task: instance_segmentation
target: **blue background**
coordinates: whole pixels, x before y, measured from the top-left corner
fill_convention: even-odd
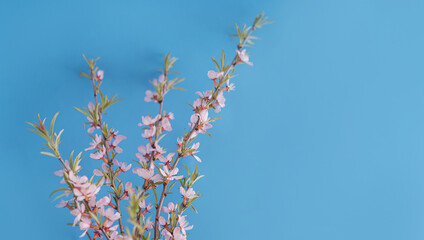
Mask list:
[[[129,162],[135,158],[136,146],[145,142],[137,125],[142,115],[157,112],[157,106],[143,101],[145,90],[152,88],[147,82],[158,75],[157,69],[161,67],[163,55],[170,51],[179,58],[175,68],[187,79],[182,85],[187,91],[173,91],[166,97],[165,110],[175,112],[174,130],[163,143],[172,148],[176,138],[186,128],[191,109],[186,105],[195,99],[194,91],[210,88],[205,73],[214,66],[209,57],[218,55],[223,47],[230,56],[234,54],[234,43],[230,41],[234,23],[249,23],[262,9],[276,22],[256,32],[261,39],[250,52],[254,67],[239,66],[236,91],[227,95],[227,106],[218,116],[222,118],[211,130],[214,139],[202,136],[199,156],[203,159],[199,169],[207,176],[196,186],[204,196],[195,204],[200,214],[189,213],[189,220],[194,226],[189,239],[214,239],[355,240],[359,239],[416,240],[424,238],[424,81],[423,60],[424,52],[424,1],[387,1],[367,0],[345,1],[277,1],[229,0],[205,1],[96,1],[0,1],[0,47],[1,173],[0,224],[2,239],[77,239],[81,230],[64,225],[73,220],[68,211],[56,208],[47,195],[60,185],[52,172],[59,169],[57,161],[38,154],[43,140],[27,130],[26,121],[35,121],[37,113],[50,118],[60,110],[57,129],[65,128],[61,151],[66,157],[73,149],[79,151],[85,148],[90,140],[83,128],[84,117],[72,107],[84,107],[92,98],[90,83],[77,74],[88,69],[80,54],[100,58],[99,66],[105,70],[104,92],[110,95],[116,93],[124,99],[110,110],[105,120],[129,138],[121,144],[125,152],[119,160]],[[84,165],[87,170],[98,166],[98,162],[85,158]],[[194,167],[194,158],[186,158],[185,163]],[[140,180],[132,175],[130,180]]]

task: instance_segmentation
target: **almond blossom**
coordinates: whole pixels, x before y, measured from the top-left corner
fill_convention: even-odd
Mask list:
[[[80,230],[81,230],[85,231],[79,236],[81,238],[86,235],[87,231],[91,228],[91,221],[90,219],[86,217],[82,217],[79,224]]]
[[[131,168],[132,164],[127,165],[123,162],[120,162],[116,159],[114,159],[113,162],[115,165],[119,167],[120,171],[125,172],[129,170]]]
[[[120,219],[121,215],[119,214],[121,213],[115,212],[113,208],[110,208],[106,209],[106,210],[102,212],[102,216],[103,216],[109,220],[109,221],[113,222],[119,219]]]
[[[170,120],[168,118],[164,118],[162,121],[162,129],[169,132],[172,131],[172,126],[171,128]]]
[[[166,164],[171,162],[173,158],[173,156],[176,154],[173,152],[171,153],[169,153],[166,157],[166,159],[162,154],[158,156],[158,159],[162,162]]]
[[[145,93],[146,95],[144,99],[147,102],[155,101],[156,103],[158,100],[158,94],[156,93],[151,92],[153,91],[147,90]]]
[[[212,126],[209,121],[210,120],[208,110],[203,110],[198,113],[196,113],[191,116],[189,126],[193,128],[196,126],[198,128],[195,130],[202,132],[206,132],[206,130],[212,128]]]
[[[197,143],[193,144],[190,148],[191,151],[186,154],[188,157],[188,155],[192,156],[199,162],[201,162],[201,159],[197,156],[193,154],[198,153],[198,151],[196,151],[198,148],[200,144],[198,141]]]
[[[249,62],[249,57],[246,53],[246,49],[244,49],[240,52],[241,51],[237,50],[236,51],[241,62],[242,62],[249,65],[249,66],[253,66],[253,63],[251,62]]]
[[[145,90],[144,100],[158,105],[159,112],[155,115],[142,116],[138,125],[142,127],[141,140],[147,142],[138,146],[136,156],[140,167],[133,168],[132,172],[140,177],[134,183],[120,179],[133,165],[118,161],[118,155],[124,151],[118,144],[127,138],[111,127],[109,122],[105,122],[104,115],[112,105],[120,100],[108,97],[101,91],[100,87],[104,79],[104,71],[99,69],[95,59],[85,59],[89,66],[89,72],[80,74],[90,80],[94,98],[86,108],[78,109],[88,120],[88,134],[101,128],[100,134],[90,135],[92,139],[85,151],[93,150],[92,152],[73,154],[66,161],[59,151],[60,133],[52,132],[57,113],[53,118],[50,129],[46,129],[44,121],[39,118],[39,122],[32,125],[35,131],[47,141],[46,147],[51,151],[41,153],[58,159],[63,169],[53,172],[61,178],[62,187],[53,192],[60,193],[59,197],[65,196],[67,200],[61,199],[55,207],[68,209],[74,217],[73,226],[78,225],[82,233],[80,237],[86,236],[91,239],[124,240],[146,239],[187,240],[187,230],[192,229],[183,213],[191,208],[196,211],[191,203],[201,196],[194,191],[193,185],[201,176],[197,168],[187,167],[187,175],[179,174],[179,168],[187,156],[193,156],[198,162],[202,161],[197,155],[200,144],[196,139],[199,134],[207,134],[215,118],[211,109],[218,113],[226,106],[225,92],[234,91],[235,85],[229,81],[233,79],[236,66],[241,63],[252,65],[244,47],[254,39],[251,33],[265,24],[266,17],[259,15],[254,21],[251,27],[237,28],[239,40],[235,56],[231,60],[225,59],[224,50],[219,62],[213,58],[217,70],[208,70],[207,77],[213,81],[213,85],[205,91],[197,91],[192,107],[193,111],[185,130],[177,139],[177,149],[167,149],[165,137],[178,125],[171,124],[175,114],[164,110],[165,95],[172,89],[183,89],[176,85],[184,79],[171,76],[176,72],[171,69],[177,59],[168,54],[164,59],[164,66],[159,77],[151,82],[155,90]],[[92,176],[82,176],[80,163],[84,154],[89,155],[91,159],[84,158],[84,161],[101,160],[101,165],[83,172],[92,172]],[[182,197],[181,202],[168,202],[167,207],[163,205],[168,194],[178,190],[175,184],[179,184],[179,191]],[[125,227],[122,216],[128,216],[132,229]],[[127,209],[128,215],[121,213]],[[122,202],[127,199],[127,206]]]
[[[224,76],[224,72],[219,72],[219,73],[215,71],[211,70],[207,72],[207,76],[212,80],[215,80]]]
[[[186,234],[186,230],[190,230],[194,227],[192,226],[188,226],[189,224],[187,220],[186,222],[186,216],[179,216],[178,221],[178,223],[181,229],[183,234],[185,235]]]
[[[159,120],[160,116],[161,115],[158,115],[154,118],[153,118],[150,115],[146,116],[142,116],[142,123],[137,124],[140,126],[152,126]]]
[[[186,190],[182,187],[180,187],[180,192],[185,199],[191,199],[197,197],[197,196],[194,190],[192,189],[194,188],[188,188],[190,189]]]
[[[76,186],[73,191],[78,201],[87,200],[89,200],[94,197],[99,192],[101,187],[94,184],[89,184],[88,182],[88,185],[85,185],[78,188]]]
[[[150,154],[153,150],[154,152],[154,148],[152,148],[150,144],[145,145],[147,146],[141,145],[138,147],[138,153],[136,153],[136,157],[140,160],[147,158],[150,158]]]
[[[79,222],[81,218],[85,212],[85,205],[81,204],[78,202],[76,202],[76,207],[75,209],[71,211],[71,214],[75,216],[74,223],[73,221],[73,226],[75,226],[77,222]]]
[[[60,199],[60,203],[55,206],[55,207],[60,208],[67,207],[69,206],[69,202],[73,201],[72,200],[68,200],[66,201],[62,199]]]
[[[171,170],[169,170],[167,166],[162,166],[164,167],[159,169],[159,170],[161,174],[167,181],[178,180],[183,178],[183,176],[175,176],[173,175],[177,175],[179,170],[178,168],[174,168]]]
[[[104,75],[104,71],[102,70],[98,70],[96,74],[96,81],[104,80],[103,79]]]
[[[144,215],[150,211],[153,207],[152,204],[149,204],[147,207],[145,201],[146,200],[142,200],[139,204],[140,209],[144,211],[140,214]]]
[[[147,170],[149,169],[139,168],[134,168],[133,171],[136,174],[148,181],[152,180],[154,182],[158,182],[162,180],[161,176],[159,174],[155,174],[154,170],[153,169]]]
[[[92,150],[98,147],[102,140],[102,136],[96,134],[93,140],[92,141],[91,143],[90,141],[90,147],[86,148],[85,151]]]
[[[118,153],[122,153],[123,152],[122,148],[118,147],[118,144],[122,141],[126,139],[126,137],[122,135],[117,135],[115,138],[115,139],[111,145],[109,147],[109,152],[110,150],[114,150]]]
[[[223,95],[223,92],[222,91],[218,93],[216,100],[215,112],[217,113],[221,111],[221,108],[225,107],[225,102],[226,100]]]
[[[177,209],[177,205],[172,202],[169,202],[168,205],[168,207],[164,206],[163,208],[163,212],[164,212],[168,214],[172,213],[170,212],[175,212]]]
[[[150,139],[154,136],[156,131],[156,127],[154,126],[153,126],[148,129],[146,129],[142,135],[143,138]]]
[[[106,149],[103,147],[101,147],[100,150],[96,151],[98,152],[92,153],[91,152],[90,157],[93,159],[97,159],[95,160],[101,159],[103,158],[106,152]]]

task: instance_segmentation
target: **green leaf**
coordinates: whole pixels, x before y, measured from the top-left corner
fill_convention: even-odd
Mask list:
[[[79,72],[81,73],[79,75],[83,77],[85,77],[89,79],[91,79],[90,76],[83,72]]]
[[[90,114],[87,113],[87,112],[76,107],[74,107],[74,108],[88,117],[92,118],[91,117]]]
[[[59,188],[55,190],[49,195],[49,198],[56,193],[61,191],[65,191],[69,189],[67,188]]]
[[[217,70],[219,72],[221,72],[221,68],[217,61],[216,61],[214,57],[212,57],[212,61],[216,64]]]
[[[156,188],[152,188],[153,192],[154,192],[155,200],[156,204],[158,204],[158,198],[157,193],[155,189]]]
[[[198,213],[196,209],[193,205],[190,205],[190,208],[196,213]]]
[[[42,155],[46,155],[52,157],[56,157],[53,153],[47,152],[40,152]]]

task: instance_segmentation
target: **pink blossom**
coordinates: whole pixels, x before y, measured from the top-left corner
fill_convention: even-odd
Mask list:
[[[159,170],[163,177],[164,177],[169,181],[182,179],[184,177],[182,176],[173,176],[176,175],[178,173],[179,169],[177,168],[175,168],[170,171],[169,170],[167,166],[166,165],[162,167],[164,168],[160,168]]]
[[[60,203],[55,206],[57,208],[62,208],[68,206],[68,205],[71,200],[65,201],[62,199],[60,199]]]
[[[166,117],[167,117],[167,118],[172,120],[173,118],[174,120],[174,114],[171,112],[170,111]]]
[[[104,225],[104,227],[109,229],[111,232],[112,230],[112,232],[117,230],[118,226],[118,225],[111,226],[115,223],[113,222],[120,218],[121,217],[119,217],[115,220],[113,220],[113,221],[108,218],[109,221],[106,221]],[[118,214],[120,215],[119,212]]]
[[[74,194],[78,201],[87,200],[89,200],[94,197],[99,192],[101,187],[94,184],[89,184],[88,186],[84,186],[79,188],[74,188],[73,190]]]
[[[138,153],[136,153],[136,157],[141,161],[139,161],[142,166],[147,163],[146,160],[147,157],[149,159],[151,157],[150,153],[156,149],[152,148],[150,144],[145,145],[147,146],[141,145],[138,148]]]
[[[195,192],[193,189],[194,188],[188,188],[190,189],[186,190],[181,186],[180,188],[180,192],[184,198],[189,199],[191,199],[197,197],[196,193]]]
[[[201,108],[205,108],[205,106],[201,104],[203,103],[203,102],[201,98],[196,99],[193,103],[193,108],[197,109]]]
[[[162,121],[162,127],[164,130],[170,132],[168,131],[172,131],[172,128],[170,122],[168,118],[164,118]]]
[[[154,171],[153,169],[147,170],[149,169],[139,168],[134,168],[133,171],[136,174],[148,181],[151,180],[154,182],[158,182],[162,180],[160,176],[161,175],[156,174],[155,176]]]
[[[64,170],[58,170],[54,172],[54,175],[61,177],[63,177],[63,174]]]
[[[110,220],[112,222],[116,221],[117,220],[121,217],[120,213],[116,212],[116,214],[113,208],[109,208],[104,211],[103,211],[102,215],[106,218]]]
[[[94,80],[98,81],[102,80],[104,76],[104,71],[102,70],[98,70],[96,74],[96,79]]]
[[[155,145],[154,151],[155,150],[156,153],[161,154],[165,151],[164,150],[157,142]]]
[[[75,175],[72,171],[69,174],[69,180],[74,186],[75,187],[79,188],[80,187],[87,187],[91,184],[89,183],[88,182],[88,178],[85,176],[80,177]]]
[[[169,232],[166,228],[163,228],[162,235],[164,236],[165,240],[169,240],[173,239],[173,234]],[[167,224],[167,222],[164,223]]]
[[[237,50],[236,51],[240,59],[240,61],[244,63],[250,65],[248,66],[253,66],[253,63],[249,62],[249,57],[246,53],[246,49],[244,49],[240,52],[241,51]]]
[[[196,122],[198,124],[196,129],[204,133],[206,130],[211,128],[213,126],[209,123],[208,110],[206,109],[201,111],[199,112],[201,113],[195,113],[191,116],[189,125],[192,129],[193,128],[196,126]]]
[[[150,152],[154,151],[154,147],[153,149],[150,144],[145,145],[147,146],[141,145],[138,147],[138,152],[140,152],[136,154],[137,158],[141,159],[140,160],[144,158],[148,158],[150,153]]]
[[[91,152],[90,156],[92,159],[96,159],[97,160],[103,158],[106,152],[105,148],[103,147],[101,147],[101,150],[96,151],[98,152],[92,153]]]
[[[92,104],[94,103],[90,101],[88,104],[88,107],[89,111],[93,111],[95,108],[94,104]]]
[[[165,82],[165,78],[164,74],[162,74],[157,78],[159,79],[153,79],[152,83],[153,83],[154,86],[158,86],[158,81],[159,83],[159,84],[163,84]]]
[[[158,158],[161,162],[166,163],[168,163],[172,161],[173,157],[175,154],[174,152],[170,153],[169,153],[166,158],[162,155],[162,154],[158,156]]]
[[[159,221],[160,224],[162,225],[166,225],[168,223],[165,219],[164,217],[160,216]],[[164,231],[166,231],[165,228]]]
[[[100,208],[104,208],[102,207],[109,205],[111,201],[109,197],[106,196],[102,198],[96,202],[96,207]]]
[[[177,205],[172,202],[169,202],[168,205],[168,207],[165,206],[162,208],[163,212],[167,213],[168,214],[172,213],[170,212],[175,212],[177,208]]]
[[[150,204],[147,206],[146,206],[144,198],[139,204],[139,206],[141,209],[145,209],[146,212],[153,208],[154,207]]]
[[[144,227],[147,229],[151,229],[153,228],[153,224],[154,222],[149,219],[150,218],[144,219],[144,216],[143,219],[145,223],[144,222]]]
[[[235,89],[235,87],[234,83],[230,83],[229,85],[228,82],[226,87],[227,89],[226,88],[227,92],[232,91],[236,90]]]
[[[123,152],[122,148],[118,147],[118,144],[122,141],[126,139],[126,137],[122,135],[118,135],[116,136],[114,141],[110,147],[112,148],[110,149],[114,149],[117,153],[121,153]]]
[[[188,221],[185,220],[186,216],[179,216],[178,221],[179,224],[184,235],[186,234],[185,230],[190,230],[193,228],[193,224],[192,226],[187,226],[189,225]]]
[[[149,116],[142,116],[142,123],[137,124],[140,126],[153,126],[157,120],[158,121],[160,119],[160,115],[159,114],[154,118],[152,118],[152,117],[148,115]]]
[[[205,99],[210,99],[212,97],[212,93],[214,93],[210,90],[208,90],[204,92],[203,93],[199,91],[196,92],[196,93],[200,98]]]
[[[96,134],[94,139],[93,139],[91,143],[90,141],[90,147],[86,148],[85,151],[92,150],[96,148],[97,148],[97,147],[101,142],[102,138],[101,136]]]
[[[181,138],[177,138],[177,145],[179,149],[181,148],[183,143],[183,139]]]
[[[151,138],[155,135],[156,129],[156,128],[157,127],[153,126],[150,128],[145,130],[145,131],[142,135],[142,137],[147,139]]]
[[[116,159],[114,159],[113,162],[115,165],[119,166],[120,169],[124,172],[128,171],[131,168],[132,164],[130,164],[127,166],[124,162],[120,162]]]
[[[211,80],[215,80],[219,78],[223,77],[224,73],[225,72],[219,72],[219,73],[212,70],[208,71],[207,75]]]
[[[84,237],[89,229],[90,229],[91,225],[91,221],[90,219],[86,217],[82,217],[80,222],[79,224],[80,230],[81,230],[85,231],[79,236],[80,238]]]
[[[225,100],[226,100],[223,95],[223,93],[224,92],[220,91],[217,96],[216,101],[218,105],[215,106],[215,112],[217,113],[221,111],[221,108],[225,107]]]
[[[94,175],[97,176],[103,176],[103,172],[102,171],[98,169],[94,169],[93,172]]]
[[[127,182],[125,185],[125,186],[126,191],[128,191],[130,195],[135,193],[135,189],[133,187],[131,182]]]
[[[186,235],[184,234],[185,230],[182,234],[180,231],[183,230],[179,227],[176,227],[173,232],[173,239],[176,240],[186,240]]]
[[[196,151],[198,148],[200,144],[199,142],[194,144],[193,144],[190,149],[195,150],[190,152],[190,153],[187,154],[192,156],[199,162],[201,162],[201,159],[197,156],[193,154],[198,153],[198,151]]]
[[[121,235],[117,232],[119,231],[113,231],[110,236],[110,238],[109,236],[110,240],[121,240],[123,239]]]
[[[76,216],[73,223],[73,226],[75,226],[77,222],[79,222],[85,210],[85,205],[83,204],[78,203],[80,202],[76,202],[76,208],[73,210],[71,212],[72,215]]]
[[[147,90],[145,93],[146,95],[144,99],[144,101],[149,102],[153,101],[152,100],[156,102],[157,102],[158,96],[158,94],[156,93],[151,92],[153,91]]]

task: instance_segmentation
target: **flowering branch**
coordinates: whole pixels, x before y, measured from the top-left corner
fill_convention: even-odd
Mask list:
[[[109,139],[114,137],[118,137],[115,132],[108,134],[108,130],[106,126],[103,125],[102,118],[103,120],[102,113],[103,113],[102,106],[99,104],[97,96],[98,92],[102,95],[99,88],[102,82],[104,74],[103,70],[99,70],[95,67],[97,59],[95,60],[89,60],[83,56],[90,68],[90,79],[92,83],[95,102],[95,114],[97,117],[99,126],[103,128],[101,132],[102,134],[102,142],[101,146],[105,151],[108,174],[112,180],[117,176],[113,170],[113,161],[110,157],[109,153],[111,150],[111,146],[117,146],[108,144]],[[114,196],[113,196],[115,203],[115,208],[121,216],[120,203],[121,197],[118,191],[116,186],[115,181],[111,180],[110,183],[113,190]],[[119,224],[120,233],[123,234],[124,232],[123,227],[122,218],[118,218]],[[118,141],[125,140],[125,136],[119,135]],[[119,98],[115,103],[120,100]],[[121,151],[118,150],[118,152],[123,152]],[[96,81],[98,83],[96,86]]]
[[[80,75],[89,79],[93,89],[94,103],[89,102],[87,108],[74,108],[86,116],[89,136],[93,139],[85,151],[92,151],[89,155],[91,159],[101,160],[101,168],[94,169],[92,177],[79,175],[82,152],[74,157],[72,152],[68,161],[63,159],[59,152],[60,139],[63,129],[58,133],[54,133],[54,124],[58,114],[53,117],[49,131],[45,126],[45,121],[38,117],[38,123],[28,123],[33,127],[32,131],[40,135],[48,142],[44,145],[51,151],[40,153],[59,159],[62,169],[54,173],[62,178],[61,183],[66,186],[53,191],[51,195],[64,192],[55,198],[71,197],[67,200],[61,200],[57,207],[67,208],[75,218],[72,226],[78,226],[83,231],[82,235],[94,240],[104,237],[108,240],[150,240],[152,236],[154,240],[186,240],[188,230],[192,229],[183,213],[189,208],[198,213],[192,203],[202,195],[193,189],[193,185],[202,177],[196,168],[192,171],[185,165],[187,175],[179,173],[178,165],[183,157],[191,156],[201,163],[198,155],[199,142],[193,142],[199,134],[207,134],[216,118],[209,118],[209,110],[214,109],[217,114],[225,105],[224,92],[229,92],[235,89],[234,84],[230,83],[236,66],[243,63],[252,66],[245,48],[252,45],[255,38],[252,34],[255,30],[268,23],[267,18],[262,13],[255,18],[251,26],[236,27],[238,42],[235,55],[229,64],[225,63],[225,51],[221,54],[220,63],[213,58],[217,71],[210,70],[207,74],[208,78],[213,81],[213,89],[203,92],[196,92],[198,97],[191,106],[194,112],[190,118],[189,131],[177,139],[177,150],[169,153],[160,144],[166,133],[172,131],[171,122],[174,118],[173,114],[164,110],[165,95],[172,89],[182,89],[176,85],[185,79],[177,77],[169,80],[169,75],[176,72],[171,71],[177,59],[167,54],[164,58],[164,67],[160,76],[152,81],[154,91],[146,90],[145,101],[159,103],[159,110],[156,116],[147,115],[141,117],[142,136],[149,143],[140,145],[136,154],[138,167],[133,168],[132,172],[142,178],[142,185],[137,186],[130,182],[124,184],[119,178],[120,174],[129,170],[132,165],[118,161],[117,156],[124,151],[117,145],[127,138],[107,125],[103,119],[107,109],[121,99],[109,98],[100,91],[105,73],[96,66],[98,59],[88,59],[83,56],[89,66],[89,74],[81,73]],[[180,185],[179,190],[182,198],[180,203],[170,202],[164,207],[165,199],[178,181]],[[128,221],[133,225],[131,230],[123,224],[121,208],[122,200],[128,200],[126,207],[129,217]],[[104,184],[109,188],[109,195],[101,197],[99,193]],[[145,202],[152,192],[155,197],[155,204]],[[161,192],[155,189],[162,185]],[[161,213],[168,214],[166,219]],[[100,134],[93,133],[99,129]],[[156,211],[151,212],[154,206]]]
[[[210,122],[214,120],[208,118],[208,110],[213,107],[217,113],[221,108],[225,106],[225,99],[223,96],[223,90],[229,91],[234,89],[234,85],[228,83],[231,78],[236,65],[240,63],[244,63],[251,66],[253,65],[249,60],[246,50],[240,50],[247,44],[253,44],[252,40],[257,37],[252,36],[252,32],[269,23],[262,13],[256,17],[251,27],[244,26],[242,30],[236,25],[237,34],[239,41],[236,52],[237,53],[229,66],[225,66],[225,54],[223,50],[221,57],[221,64],[220,66],[214,58],[211,59],[216,63],[219,72],[211,71],[208,72],[208,76],[214,83],[214,88],[212,92],[207,91],[203,94],[199,92],[197,93],[200,98],[196,100],[192,107],[194,108],[195,114],[192,115],[190,124],[191,130],[186,134],[184,136],[182,140],[178,142],[178,154],[169,172],[178,171],[177,166],[181,158],[190,155],[195,157],[200,163],[200,160],[197,156],[193,155],[197,149],[199,145],[198,143],[187,149],[187,145],[193,141],[199,133],[207,133],[206,130],[211,127]],[[155,220],[155,228],[154,240],[158,240],[160,237],[160,227],[159,223],[162,206],[168,190],[169,181],[167,180],[163,182],[163,188],[157,209]],[[225,82],[227,83],[227,87],[221,87]],[[188,190],[192,190],[190,185]],[[184,201],[182,207],[185,207]],[[182,190],[182,194],[186,191]]]
[[[45,118],[42,122],[40,116],[38,116],[38,123],[33,124],[28,122],[34,129],[28,129],[43,137],[47,141],[46,146],[51,152],[41,152],[41,154],[56,158],[61,162],[63,169],[55,172],[56,175],[63,176],[62,183],[66,184],[69,188],[61,188],[53,191],[51,195],[60,191],[65,191],[61,196],[68,196],[71,192],[73,195],[73,199],[66,201],[62,200],[58,207],[66,207],[71,210],[71,213],[76,216],[74,223],[74,227],[77,221],[81,220],[79,225],[81,229],[86,231],[80,236],[84,236],[90,228],[96,229],[95,236],[99,237],[101,231],[108,240],[111,240],[108,234],[109,230],[102,225],[96,216],[95,211],[89,204],[85,198],[86,197],[81,198],[82,192],[88,193],[86,194],[91,196],[90,190],[98,192],[102,183],[93,184],[91,183],[87,183],[87,179],[84,177],[78,177],[77,174],[81,169],[79,163],[81,160],[81,153],[74,158],[72,152],[71,154],[69,163],[67,160],[64,161],[59,151],[60,138],[63,131],[62,129],[57,135],[54,130],[55,121],[59,113],[56,113],[51,122],[50,127],[50,133],[45,127]],[[90,218],[95,220],[97,227],[92,226]],[[83,200],[82,205],[78,200]]]

